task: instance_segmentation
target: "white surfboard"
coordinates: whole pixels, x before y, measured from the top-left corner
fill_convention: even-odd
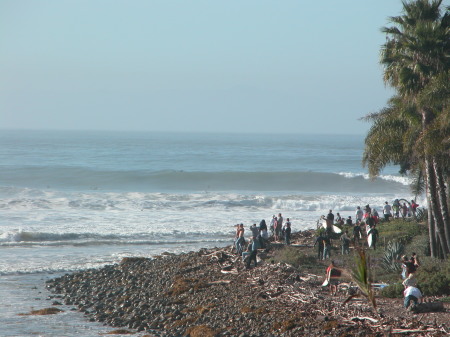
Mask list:
[[[367,238],[369,248],[370,247],[372,247],[373,243],[373,234],[371,234],[373,233],[369,234]]]
[[[328,285],[329,284],[329,280],[327,278],[322,284],[323,287]]]
[[[319,224],[319,228],[322,228],[326,229],[327,228],[327,224],[326,220],[321,220]],[[332,225],[332,228],[333,232],[338,234],[342,232],[342,230],[338,227],[334,225]]]

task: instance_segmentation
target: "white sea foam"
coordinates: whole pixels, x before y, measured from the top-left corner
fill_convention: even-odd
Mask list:
[[[401,184],[407,186],[411,185],[412,179],[410,178],[405,176],[393,175],[381,175],[374,179],[379,179],[389,181]],[[366,173],[341,172],[338,173],[338,174],[347,178],[352,178],[361,177],[365,179],[366,180],[371,180],[370,175]]]

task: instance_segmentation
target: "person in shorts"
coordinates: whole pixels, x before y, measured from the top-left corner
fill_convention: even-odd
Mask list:
[[[337,268],[334,261],[332,260],[330,265],[328,267],[326,272],[327,274],[327,279],[329,280],[329,284],[330,294],[335,296],[337,293],[337,288],[340,282],[340,278],[342,273],[340,269]]]

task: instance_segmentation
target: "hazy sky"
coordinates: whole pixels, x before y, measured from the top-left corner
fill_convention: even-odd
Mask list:
[[[401,14],[402,5],[400,0],[233,1],[72,0],[0,0],[0,128],[179,131],[310,133],[365,133],[369,125],[358,120],[361,116],[381,109],[393,92],[383,84],[379,55],[380,47],[386,39],[379,29],[388,24],[387,17]]]

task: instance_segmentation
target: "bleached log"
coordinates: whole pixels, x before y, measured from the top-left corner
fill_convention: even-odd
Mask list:
[[[353,321],[360,321],[367,320],[373,323],[377,323],[379,321],[370,317],[351,317],[353,318],[349,318]]]
[[[229,280],[219,280],[215,281],[212,281],[208,283],[208,285],[223,284],[229,284],[233,281]]]

